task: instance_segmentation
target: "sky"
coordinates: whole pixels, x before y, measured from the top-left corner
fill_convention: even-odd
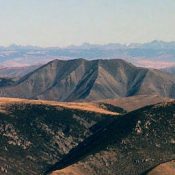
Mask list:
[[[96,44],[119,43],[131,43],[135,42],[139,43],[148,42],[154,40],[175,41],[175,0],[0,0],[0,45],[6,46],[12,44],[44,46],[42,47],[55,46],[64,47],[70,45],[79,45],[86,42]]]

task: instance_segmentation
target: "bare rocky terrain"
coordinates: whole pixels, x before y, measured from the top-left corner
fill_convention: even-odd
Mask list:
[[[138,95],[159,95],[165,97],[175,98],[175,76],[158,70],[142,68],[137,67],[129,63],[119,59],[107,60],[94,60],[90,61],[83,59],[77,59],[73,60],[66,61],[62,60],[56,60],[52,61],[45,65],[24,76],[17,81],[13,84],[6,87],[0,87],[0,97],[13,97],[20,98],[39,99],[61,101],[90,101],[107,99],[114,98],[133,96]]]

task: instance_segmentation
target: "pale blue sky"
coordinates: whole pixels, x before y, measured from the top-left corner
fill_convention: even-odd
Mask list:
[[[80,44],[86,42],[101,44],[118,42],[122,43],[141,42],[145,42],[155,40],[175,41],[175,0],[0,0],[0,45],[9,45],[13,43],[24,45],[55,46],[65,46],[73,44]]]

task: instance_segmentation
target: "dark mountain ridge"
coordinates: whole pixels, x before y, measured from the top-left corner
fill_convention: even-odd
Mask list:
[[[0,88],[0,96],[5,97],[30,98],[28,99],[41,99],[61,101],[77,101],[82,100],[88,101],[123,97],[137,95],[162,95],[160,96],[175,98],[175,76],[173,75],[156,70],[137,67],[125,61],[119,59],[109,60],[94,60],[90,61],[83,59],[76,59],[74,60],[65,61],[63,60],[54,60],[43,66],[26,75],[17,81],[15,85],[9,86],[11,87]]]
[[[117,114],[110,114],[110,111],[104,112],[104,110],[94,106],[93,110],[88,111],[85,103],[82,108],[76,107],[76,103],[72,108],[71,104],[46,101],[19,99],[14,99],[4,98],[0,100],[0,170],[0,174],[7,175],[39,175],[49,166],[59,159],[60,159],[85,138],[95,132],[108,123],[112,121]],[[121,113],[126,112],[120,108],[115,108],[115,111]]]
[[[95,155],[94,159],[90,160],[95,167],[88,162],[84,164],[83,161],[80,166],[74,165],[77,169],[83,172],[75,175],[101,175],[97,171],[105,172],[106,165],[114,163],[118,157],[125,157],[130,161],[122,163],[131,166],[143,159],[147,160],[147,155],[149,158],[149,151],[156,149],[155,156],[159,155],[164,159],[157,159],[158,164],[163,160],[167,160],[172,158],[174,154],[169,155],[174,148],[174,135],[172,131],[174,128],[174,102],[170,99],[159,98],[155,97],[138,96],[128,101],[136,99],[140,101],[141,107],[143,104],[147,105],[164,101],[160,105],[149,106],[127,114],[121,107],[123,106],[127,109],[125,105],[121,104],[119,108],[116,101],[90,103],[74,102],[61,102],[38,100],[33,100],[9,98],[0,98],[0,174],[13,175],[36,175],[41,174],[58,161],[60,166],[54,166],[54,170],[65,167],[73,163],[83,159],[88,155],[92,157]],[[145,162],[149,162],[149,169],[156,165],[156,161],[152,162],[152,158]],[[144,145],[143,152],[146,156],[138,155],[138,149]],[[111,175],[113,170],[116,171],[111,166],[109,173]],[[131,109],[136,109],[139,105],[134,105]],[[144,170],[147,170],[147,166],[143,162]],[[145,128],[145,123],[148,123],[149,126]],[[159,152],[162,148],[163,152],[161,155]],[[100,168],[98,163],[99,159],[101,166]],[[139,166],[135,169],[140,171]],[[144,135],[148,133],[148,138]],[[121,150],[121,148],[126,148],[126,150]],[[75,171],[71,169],[71,174]],[[133,160],[128,159],[132,156]],[[161,149],[158,148],[160,143]],[[140,134],[140,126],[142,131]],[[114,151],[117,150],[117,155]],[[74,150],[70,151],[73,147]],[[100,154],[98,155],[99,150]]]
[[[118,117],[111,123],[102,128],[81,143],[76,147],[69,152],[64,158],[49,169],[46,174],[55,170],[60,170],[52,174],[57,175],[62,175],[60,174],[68,175],[72,171],[72,175],[76,174],[85,175],[112,175],[139,175],[162,163],[175,159],[175,146],[174,129],[175,125],[174,121],[175,117],[175,102],[169,102],[167,103],[161,103],[156,105],[144,107],[144,108],[131,112],[123,116]]]

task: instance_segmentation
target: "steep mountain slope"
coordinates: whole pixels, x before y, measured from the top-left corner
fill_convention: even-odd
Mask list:
[[[63,101],[70,94],[73,89],[82,78],[85,72],[85,68],[84,64],[80,64],[85,60],[65,61],[55,60],[40,68],[32,73],[27,75],[20,80],[16,86],[4,89],[1,90],[1,95],[4,96],[21,97],[30,98],[34,98],[59,100]],[[87,68],[88,70],[88,66],[87,64]]]
[[[175,112],[175,102],[169,102],[143,108],[133,112],[129,113],[124,116],[118,117],[111,123],[98,131],[81,143],[74,149],[73,149],[60,161],[48,169],[47,173],[59,169],[59,171],[52,173],[55,175],[99,175],[131,175],[139,175],[161,163],[175,159]]]
[[[4,88],[0,88],[0,96],[9,97],[29,98],[36,99],[42,99],[64,101],[69,101],[84,100],[88,101],[104,99],[111,98],[116,98],[143,94],[146,95],[155,95],[155,94],[167,97],[175,98],[175,76],[156,70],[135,67],[135,66],[122,60],[97,60],[89,61],[82,59],[77,59],[75,60],[66,61],[60,60],[56,60],[52,61],[20,79],[14,86]]]
[[[92,107],[87,104],[81,105],[61,103],[46,101],[39,101],[19,99],[8,99],[4,98],[0,100],[0,170],[0,174],[9,175],[37,175],[42,173],[50,165],[54,163],[85,138],[100,129],[100,128],[114,120],[114,115],[118,114],[118,109],[123,110],[120,108],[116,108],[116,113],[112,113],[106,109],[102,109],[94,105],[91,111],[87,110]],[[95,125],[96,123],[100,124]]]

